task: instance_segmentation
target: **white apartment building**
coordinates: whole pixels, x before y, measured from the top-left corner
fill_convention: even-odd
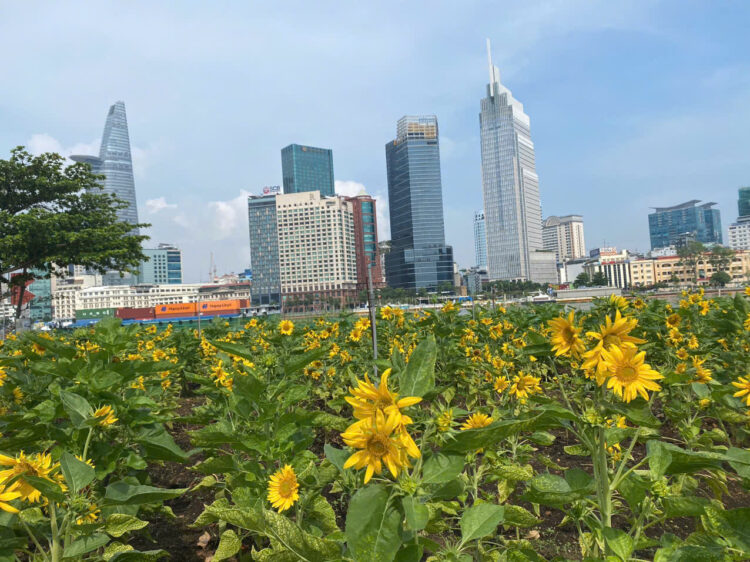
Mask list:
[[[730,225],[728,229],[729,247],[735,250],[750,250],[750,216],[739,217],[737,222]]]
[[[625,249],[619,252],[614,248],[599,248],[591,251],[592,259],[584,264],[584,270],[591,277],[600,272],[606,276],[608,287],[629,288],[632,284],[630,263],[635,257],[631,255],[629,251]]]
[[[585,257],[585,246],[583,220],[582,215],[568,215],[566,216],[551,216],[544,220],[542,234],[544,250],[554,251],[558,262]]]
[[[295,294],[324,293],[332,297],[343,297],[356,292],[357,280],[353,205],[342,197],[321,197],[318,191],[276,195],[276,209],[278,229],[278,249],[281,292],[287,295]]]

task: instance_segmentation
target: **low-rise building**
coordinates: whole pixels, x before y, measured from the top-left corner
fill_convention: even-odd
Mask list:
[[[583,269],[592,278],[597,273],[603,273],[607,279],[607,285],[610,287],[627,288],[631,286],[630,270],[629,263],[632,258],[631,253],[627,250],[623,250],[619,252],[613,247],[593,249],[590,253],[591,259],[585,263]]]
[[[630,262],[630,270],[633,286],[649,286],[659,283],[671,283],[669,282],[708,284],[711,277],[721,269],[731,276],[733,282],[744,282],[750,279],[750,251],[742,250],[736,252],[728,266],[720,268],[710,262],[711,253],[707,252],[700,258],[694,266],[683,263],[681,258],[677,256],[669,256],[634,260]]]

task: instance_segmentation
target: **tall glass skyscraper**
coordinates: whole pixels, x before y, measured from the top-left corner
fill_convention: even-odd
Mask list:
[[[445,244],[439,145],[438,125],[436,116],[404,116],[397,122],[397,138],[385,145],[386,154],[392,248],[386,257],[386,276],[388,285],[395,288],[414,289],[436,289],[441,282],[453,282],[453,249]]]
[[[315,191],[320,191],[321,196],[335,196],[332,150],[295,144],[291,144],[281,150],[282,164],[283,190],[285,194]]]
[[[750,187],[740,187],[738,190],[738,217],[750,217]]]
[[[699,205],[700,200],[692,200],[672,207],[656,208],[648,217],[651,246],[651,250],[672,245],[681,246],[690,241],[696,241],[704,243],[722,243],[722,232],[720,214],[720,210],[710,208],[717,203],[710,202]]]
[[[278,224],[276,205],[276,194],[265,196],[249,196],[248,201],[249,234],[253,280],[251,288],[251,300],[254,305],[279,305],[281,301],[281,286],[279,260]]]
[[[539,269],[539,260],[531,254],[543,249],[542,230],[542,219],[538,178],[535,168],[535,153],[530,131],[530,119],[525,113],[522,105],[500,81],[499,70],[492,64],[488,40],[489,76],[486,97],[481,100],[480,123],[482,175],[486,237],[488,275],[491,280],[522,279],[546,282],[546,272]]]
[[[475,255],[475,264],[478,269],[486,269],[487,263],[486,229],[484,211],[476,211],[474,217],[474,233]]]
[[[118,219],[133,224],[138,224],[138,215],[129,137],[125,105],[121,100],[110,107],[106,120],[98,157],[91,155],[74,155],[70,157],[73,161],[90,163],[94,173],[103,174],[105,178],[102,183],[104,192],[114,194],[129,205],[118,211]]]

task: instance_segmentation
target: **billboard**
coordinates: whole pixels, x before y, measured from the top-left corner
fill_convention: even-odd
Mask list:
[[[276,195],[281,193],[281,187],[277,185],[273,186],[265,186],[262,191],[263,195]]]

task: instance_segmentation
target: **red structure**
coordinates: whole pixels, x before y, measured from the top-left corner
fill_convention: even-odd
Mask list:
[[[355,234],[357,277],[357,289],[361,291],[367,289],[367,269],[372,263],[371,272],[373,288],[385,287],[381,265],[381,261],[378,256],[378,245],[376,201],[370,196],[363,193],[354,197],[346,197],[347,202],[352,202]]]

